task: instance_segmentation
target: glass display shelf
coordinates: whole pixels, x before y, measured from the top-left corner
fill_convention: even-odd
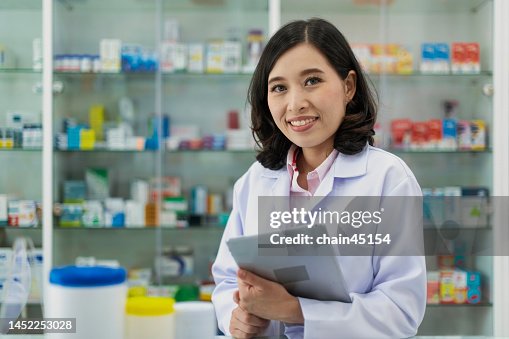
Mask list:
[[[479,73],[423,73],[419,71],[414,71],[413,73],[407,74],[383,73],[365,73],[370,77],[374,79],[384,77],[389,79],[436,78],[469,79],[488,78],[493,76],[493,71],[483,71]],[[99,72],[95,73],[89,72],[67,71],[54,71],[55,76],[65,78],[77,78],[75,77],[91,78],[118,79],[123,80],[127,79],[132,80],[152,80],[157,72],[128,72],[106,73]],[[206,73],[177,72],[173,73],[162,73],[163,79],[180,80],[202,80],[206,79],[217,80],[224,79],[243,80],[250,79],[253,74],[248,72],[230,73]],[[41,73],[28,69],[19,69],[0,70],[0,74],[4,71],[7,73]]]
[[[241,11],[268,11],[268,1],[230,0],[174,0],[170,1],[161,1],[166,11],[173,11],[194,12],[203,11],[212,12],[216,11],[220,12],[236,10]],[[135,0],[110,0],[106,1],[98,0],[89,0],[85,1],[73,0],[59,0],[58,3],[69,11],[79,10],[77,11],[95,11],[99,10],[119,12],[134,11],[156,11],[158,0],[147,0],[143,1]],[[8,2],[15,2],[15,0],[11,0]]]
[[[385,149],[389,152],[397,154],[399,153],[410,154],[481,154],[492,153],[492,148],[487,148],[483,150],[451,150],[429,149],[404,149],[390,148]]]
[[[467,304],[469,303],[463,304],[427,304],[426,308],[431,308],[450,307],[492,307],[494,303],[490,302],[481,302],[477,304]]]
[[[31,68],[0,68],[0,76],[4,74],[18,74],[22,75],[26,74],[31,75],[33,74],[42,75],[42,71],[38,71],[34,70]]]
[[[399,149],[388,148],[387,151],[396,154],[400,153],[409,154],[481,154],[492,153],[492,149],[490,148],[483,150],[421,150]],[[199,149],[194,150],[188,149],[190,150],[162,150],[163,153],[168,154],[185,154],[208,153],[242,153],[240,154],[256,153],[256,150],[252,149],[226,150],[221,150]],[[89,153],[100,152],[123,153],[152,153],[161,151],[159,150],[124,150],[106,149],[98,148],[100,149],[82,150],[68,150],[56,149],[55,153]]]
[[[250,149],[242,150],[212,150],[208,149],[188,150],[126,150],[104,149],[80,150],[64,150],[58,149],[54,151],[57,153],[105,153],[103,152],[112,153],[153,153],[161,151],[165,154],[186,154],[209,153],[219,154],[222,153],[228,154],[232,153],[249,154],[255,153],[255,150]]]
[[[42,1],[40,0],[3,0],[1,1],[0,2],[0,10],[4,11],[5,10],[41,10],[42,8]]]
[[[402,1],[392,0],[381,0],[380,4],[386,3],[387,10],[391,13],[397,14],[410,13],[433,14],[458,13],[474,13],[493,0],[461,0],[457,1],[431,0],[421,1],[423,0],[406,0]],[[329,0],[317,2],[305,0],[293,0],[289,1],[282,1],[281,6],[282,13],[289,12],[293,12],[297,8],[301,11],[307,11],[312,15],[317,12],[323,13],[334,12],[362,14],[380,14],[381,9],[381,5],[369,1],[335,0]]]
[[[119,231],[134,232],[138,231],[143,232],[150,232],[155,231],[160,229],[165,232],[198,232],[217,231],[224,232],[224,226],[214,225],[201,225],[199,226],[194,226],[181,228],[160,226],[162,227],[143,226],[135,227],[74,227],[67,227],[55,226],[54,229],[56,230],[69,231],[95,231],[112,232]]]
[[[42,148],[0,148],[0,152],[36,152],[38,153],[42,151]]]

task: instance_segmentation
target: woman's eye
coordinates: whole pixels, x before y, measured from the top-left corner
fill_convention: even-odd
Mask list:
[[[320,78],[316,77],[312,77],[307,79],[306,78],[305,85],[315,85],[321,82],[322,80]]]
[[[276,85],[271,88],[271,92],[274,92],[279,93],[284,91],[285,89],[285,87],[281,85]]]

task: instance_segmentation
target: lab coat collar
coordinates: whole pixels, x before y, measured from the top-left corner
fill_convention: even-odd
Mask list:
[[[366,174],[367,172],[369,145],[366,145],[364,149],[359,153],[354,155],[348,155],[339,153],[331,169],[334,173],[334,177],[341,178],[349,178],[358,177]],[[263,167],[262,177],[276,179],[271,188],[272,194],[276,196],[285,196],[289,194],[290,184],[289,175],[286,166],[284,166],[278,170],[271,170]],[[318,189],[320,190],[314,193],[317,195],[327,195],[332,187],[332,178],[329,179],[325,178],[326,183],[322,183],[323,189]]]
[[[340,178],[347,178],[358,177],[367,174],[368,157],[368,153],[370,150],[370,146],[366,145],[362,151],[354,155],[348,155],[339,153],[334,164],[334,176]]]

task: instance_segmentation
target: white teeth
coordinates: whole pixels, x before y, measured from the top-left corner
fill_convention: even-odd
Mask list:
[[[312,119],[300,120],[292,121],[290,122],[292,126],[297,126],[295,127],[307,125],[317,119],[315,118],[310,118]]]

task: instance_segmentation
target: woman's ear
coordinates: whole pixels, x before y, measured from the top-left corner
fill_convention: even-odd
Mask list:
[[[344,81],[345,85],[345,97],[347,101],[347,103],[351,101],[353,98],[355,94],[356,90],[356,84],[357,76],[355,71],[354,70],[350,70],[347,76]]]

